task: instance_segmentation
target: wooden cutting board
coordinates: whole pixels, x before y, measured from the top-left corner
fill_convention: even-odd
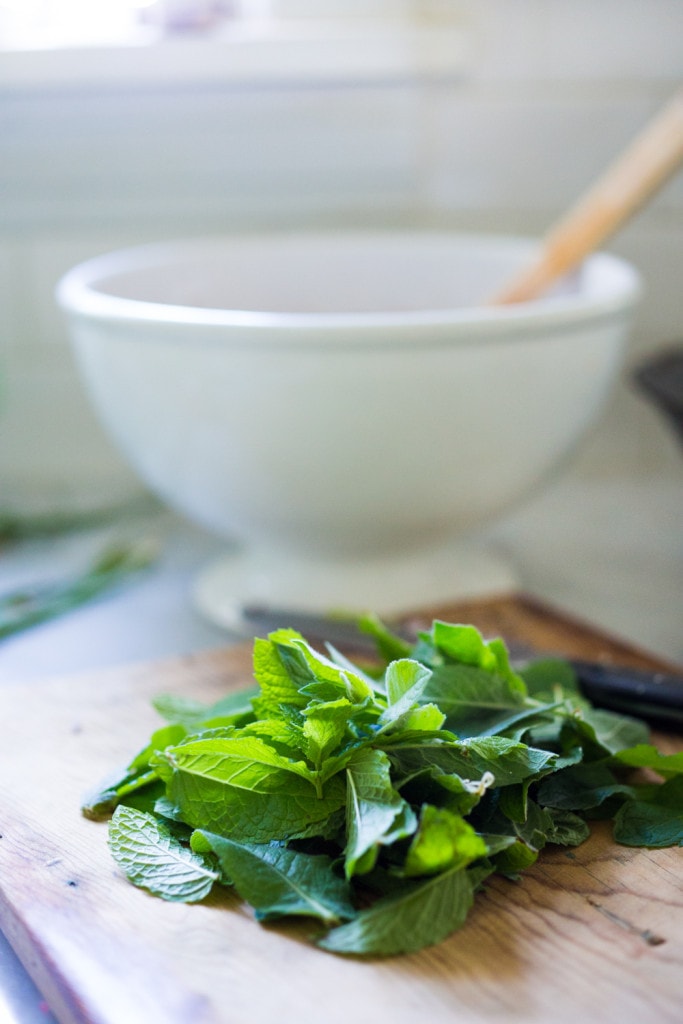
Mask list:
[[[107,850],[105,825],[84,820],[78,811],[83,793],[130,757],[159,722],[148,701],[157,693],[174,692],[210,700],[250,680],[250,645],[168,661],[1,690],[0,924],[61,1022],[83,1024],[315,1024],[456,1022],[460,1024],[582,1022],[645,1024],[683,1021],[683,849],[635,850],[613,844],[608,826],[598,826],[588,842],[574,850],[552,849],[517,883],[495,878],[479,896],[467,925],[444,943],[414,955],[381,961],[345,959],[321,952],[307,942],[309,926],[265,927],[255,922],[249,909],[230,893],[192,906],[165,903],[133,887],[121,876]],[[657,660],[524,597],[469,602],[433,610],[447,620],[474,622],[486,633],[556,652],[657,667]],[[656,734],[655,741],[666,752],[683,749],[682,739]]]

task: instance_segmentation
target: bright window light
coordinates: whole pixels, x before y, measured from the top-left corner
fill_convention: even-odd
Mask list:
[[[253,0],[58,0],[0,0],[0,49],[31,49],[120,44],[142,41],[151,34],[162,32],[200,31],[214,26],[227,18],[246,12]]]

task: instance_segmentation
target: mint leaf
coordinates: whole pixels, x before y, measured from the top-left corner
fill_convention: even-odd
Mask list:
[[[566,697],[579,698],[583,701],[576,673],[570,663],[563,659],[551,658],[542,658],[534,661],[522,668],[519,673],[526,685],[529,695],[537,698],[544,697],[549,700],[565,699]]]
[[[512,685],[509,679],[478,667],[464,664],[449,664],[435,667],[424,690],[424,699],[435,702],[446,715],[447,724],[462,737],[477,735],[485,730],[491,731],[521,711],[537,710],[524,708],[524,695],[516,685]]]
[[[425,685],[431,675],[430,670],[413,659],[402,659],[392,662],[387,668],[384,679],[387,699],[390,706],[394,706],[402,700],[407,694],[410,698],[409,704],[415,703],[421,695]]]
[[[322,948],[335,953],[386,956],[413,952],[441,941],[462,926],[473,903],[473,884],[467,870],[454,868],[419,882],[409,883],[397,894],[381,899],[347,923],[331,930],[318,944]]]
[[[354,663],[331,644],[327,644],[326,648],[332,662],[340,668],[352,673],[364,681],[369,690],[376,695],[382,695],[383,692],[381,680],[368,673],[370,668],[379,673],[379,669],[373,665],[363,669]]]
[[[373,697],[374,691],[362,674],[350,671],[341,667],[312,648],[301,638],[294,636],[284,643],[271,638],[276,645],[279,656],[293,680],[296,680],[302,695],[322,701],[332,701],[344,697],[352,702],[363,702]],[[270,634],[277,639],[279,634]]]
[[[578,815],[570,811],[547,808],[552,823],[547,835],[547,842],[564,846],[577,846],[584,842],[590,835],[590,829],[585,820]]]
[[[366,749],[355,754],[346,769],[347,781],[346,826],[348,836],[344,854],[346,877],[366,873],[374,867],[381,845],[387,845],[412,833],[416,826],[416,818],[410,807],[393,787],[391,780],[389,759],[382,751]]]
[[[470,780],[476,780],[489,773],[495,778],[494,786],[505,786],[533,777],[540,777],[544,772],[552,770],[555,759],[554,753],[529,747],[522,743],[502,737],[492,736],[453,742],[424,742],[398,743],[385,747],[397,771],[402,774],[411,774],[423,768],[437,767],[447,774],[453,773]]]
[[[182,845],[166,825],[155,819],[153,815],[122,806],[115,811],[110,823],[108,842],[112,855],[131,882],[166,900],[182,902],[195,902],[204,898],[219,877],[206,858]]]
[[[221,738],[201,738],[191,739],[181,745],[168,748],[153,762],[161,772],[168,771],[167,765],[173,769],[220,778],[244,789],[253,789],[266,784],[272,770],[295,774],[313,785],[315,772],[301,759],[296,760],[279,752],[262,737],[250,734],[248,726],[240,733]],[[282,730],[278,724],[276,728],[284,740],[289,734],[287,730]]]
[[[654,790],[649,800],[634,799],[623,804],[618,810],[614,820],[614,839],[623,845],[651,847],[683,846],[683,775],[677,775]]]
[[[393,736],[399,732],[402,734],[402,739],[406,738],[408,734],[416,733],[446,735],[440,732],[446,720],[445,716],[436,704],[430,703],[415,707],[410,707],[395,718],[389,720],[384,729]],[[384,714],[381,721],[387,721]],[[425,735],[425,739],[430,738]]]
[[[316,774],[302,762],[293,762],[279,755],[255,736],[243,739],[196,740],[169,750],[158,761],[158,770],[166,782],[168,797],[179,810],[184,820],[193,827],[228,835],[239,841],[266,842],[270,840],[320,834],[331,814],[345,805],[345,793],[342,781],[334,777],[318,792]]]
[[[384,679],[388,705],[381,715],[379,723],[382,728],[397,727],[400,722],[403,728],[406,717],[418,708],[431,674],[430,670],[415,660],[404,659],[392,663],[387,669]],[[442,711],[439,717],[439,727],[444,719]]]
[[[584,707],[578,715],[567,719],[567,728],[572,729],[577,733],[584,746],[593,756],[600,757],[605,753],[614,754],[626,747],[631,747],[645,743],[649,735],[649,728],[640,720],[617,714],[607,710]]]
[[[423,634],[412,654],[433,671],[424,691],[423,700],[434,702],[446,714],[446,726],[463,737],[497,732],[516,714],[523,710],[527,701],[527,690],[523,677],[512,669],[506,647],[499,638],[487,641],[474,626],[446,623],[436,620],[430,634]]]
[[[616,841],[623,845],[642,847],[654,847],[683,846],[683,810],[666,807],[656,804],[633,800],[622,805],[615,816],[613,834]]]
[[[318,771],[323,763],[342,743],[348,734],[349,722],[353,715],[354,705],[344,697],[336,701],[317,704],[308,707],[304,713],[304,720],[302,733],[307,756]]]
[[[185,728],[179,724],[172,724],[158,729],[153,733],[147,746],[140,751],[123,770],[114,773],[106,779],[101,781],[96,788],[84,796],[81,807],[81,811],[85,817],[94,820],[103,820],[109,817],[121,801],[158,781],[157,771],[151,766],[151,760],[156,753],[181,741],[186,734]]]
[[[563,701],[543,704],[523,705],[520,710],[512,710],[508,713],[486,713],[477,718],[473,717],[468,720],[464,728],[459,726],[458,732],[464,738],[470,735],[470,729],[476,729],[474,734],[479,736],[500,735],[519,742],[523,741],[528,745],[542,748],[560,746],[561,723],[557,716],[562,713]]]
[[[254,641],[253,662],[255,678],[260,687],[259,695],[253,701],[254,709],[264,717],[271,715],[279,715],[282,705],[304,708],[308,700],[299,691],[302,684],[312,678],[312,674],[306,669],[303,680],[297,677],[291,670],[291,665],[284,662],[277,644],[271,639],[267,640],[258,638]],[[280,631],[274,635],[289,639],[298,635],[291,631]]]
[[[575,765],[565,768],[546,778],[540,784],[538,790],[538,800],[542,805],[563,810],[586,810],[595,808],[611,797],[633,797],[635,790],[631,787],[619,782],[605,762]]]
[[[518,838],[510,837],[511,842],[506,847],[498,852],[492,859],[497,872],[512,880],[518,880],[521,872],[533,865],[538,860],[538,850],[530,846]]]
[[[478,629],[471,625],[451,624],[436,620],[432,625],[431,639],[437,652],[446,656],[449,661],[477,667],[502,678],[523,698],[527,695],[526,686],[522,677],[511,668],[507,649],[501,638],[495,638],[486,642]]]
[[[488,849],[486,843],[462,817],[447,810],[429,805],[424,805],[421,812],[418,829],[408,850],[404,867],[405,877],[433,874],[451,869],[464,867],[479,858],[486,856]]]
[[[411,652],[411,645],[385,626],[377,615],[368,613],[357,618],[357,625],[360,631],[372,637],[380,654],[389,662],[409,657]]]
[[[683,752],[666,755],[660,753],[654,746],[647,744],[640,744],[633,747],[617,751],[614,756],[618,763],[631,767],[652,769],[665,778],[669,778],[679,774],[683,774]]]
[[[167,722],[181,725],[189,732],[197,731],[207,723],[218,724],[241,724],[254,717],[251,702],[258,692],[258,688],[252,687],[227,696],[211,705],[204,704],[191,698],[172,694],[162,694],[155,698],[152,703],[154,708]]]
[[[255,909],[257,920],[271,920],[290,915],[315,917],[329,925],[353,917],[356,912],[350,900],[350,892],[345,882],[333,872],[330,857],[299,852],[277,844],[261,844],[239,843],[201,829],[199,834],[210,846],[218,858],[222,869],[232,881],[237,891]]]
[[[549,833],[555,829],[551,814],[548,809],[540,806],[530,799],[526,801],[526,815],[523,821],[514,823],[514,829],[516,834],[527,846],[536,851],[540,851],[547,844]]]
[[[454,773],[447,773],[433,766],[422,770],[401,782],[401,791],[415,806],[425,802],[435,804],[463,816],[469,814],[478,804],[495,781],[492,774],[486,773],[478,780],[467,780]]]
[[[329,781],[323,798],[318,798],[310,786],[296,776],[275,772],[269,789],[259,792],[234,787],[218,779],[206,777],[200,779],[179,771],[168,786],[169,799],[178,810],[181,818],[194,828],[205,828],[244,842],[252,841],[260,843],[328,834],[331,817],[343,808],[345,800],[344,788],[336,777]]]

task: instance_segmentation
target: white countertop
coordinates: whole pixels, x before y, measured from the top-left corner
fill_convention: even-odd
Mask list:
[[[520,588],[683,666],[683,465],[679,477],[567,476],[482,538],[512,565]],[[20,682],[30,687],[32,681],[49,676],[86,671],[216,647],[237,639],[203,618],[191,603],[192,586],[197,572],[226,550],[224,544],[165,511],[126,523],[126,531],[136,536],[149,532],[163,542],[159,562],[129,583],[62,617],[0,643],[0,685]],[[82,570],[111,532],[100,528],[46,540],[26,542],[0,551],[1,590]],[[4,1024],[50,1024],[51,1014],[4,939],[0,935],[0,1021]]]

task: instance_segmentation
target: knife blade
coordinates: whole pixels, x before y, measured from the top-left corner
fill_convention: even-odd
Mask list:
[[[654,725],[677,731],[683,730],[683,675],[679,675],[570,657],[560,652],[552,655],[568,662],[574,669],[580,689],[585,697],[597,706],[643,719]],[[333,646],[366,655],[376,655],[376,647],[372,637],[363,633],[352,620],[302,610],[279,608],[255,604],[242,606],[240,614],[239,628],[247,634],[263,636],[280,628],[295,628],[310,642],[328,643]],[[410,643],[416,641],[416,632],[402,624],[388,623],[393,632]],[[529,652],[526,661],[549,656],[545,654]]]

